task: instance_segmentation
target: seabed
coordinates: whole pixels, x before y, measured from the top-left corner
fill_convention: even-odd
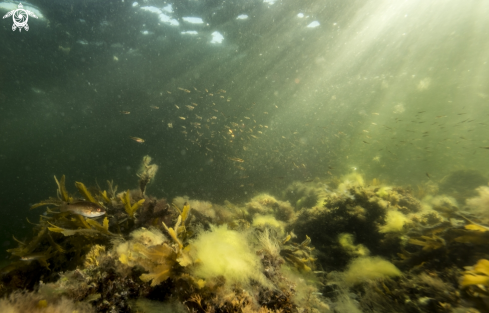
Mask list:
[[[489,212],[489,186],[482,186],[467,192],[444,193],[439,184],[431,181],[417,188],[393,186],[375,179],[368,181],[356,171],[343,177],[291,183],[280,195],[258,194],[245,203],[237,204],[225,201],[221,204],[179,196],[170,202],[147,195],[146,188],[153,180],[158,168],[149,157],[144,157],[135,189],[118,192],[114,183],[109,181],[107,187],[87,188],[83,183],[75,182],[79,195],[67,192],[65,175],[57,180],[57,194],[34,205],[31,209],[45,211],[36,222],[31,222],[33,231],[31,238],[24,242],[17,239],[18,247],[10,250],[12,263],[1,269],[0,292],[0,312],[271,312],[487,312],[489,308]],[[72,203],[91,203],[104,209],[106,214],[95,218],[67,209]]]

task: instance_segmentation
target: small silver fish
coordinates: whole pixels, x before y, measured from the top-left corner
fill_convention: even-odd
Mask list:
[[[26,261],[30,261],[42,259],[45,259],[49,257],[50,256],[45,253],[47,252],[41,252],[39,253],[34,253],[21,257],[21,259],[19,260]]]

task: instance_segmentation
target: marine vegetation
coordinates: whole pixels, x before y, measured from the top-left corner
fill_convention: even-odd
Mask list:
[[[179,303],[181,309],[194,312],[283,312],[310,311],[328,307],[318,296],[316,283],[306,283],[298,277],[314,268],[314,250],[308,237],[301,243],[296,243],[294,237],[283,232],[287,222],[293,220],[294,210],[291,206],[268,195],[263,195],[253,200],[261,208],[261,213],[281,219],[282,230],[263,222],[251,227],[254,218],[265,216],[257,212],[249,213],[246,208],[226,202],[222,205],[177,196],[170,205],[165,199],[157,199],[146,194],[147,185],[154,180],[157,167],[150,164],[151,157],[144,157],[139,175],[138,188],[118,193],[113,181],[108,181],[107,188],[87,187],[81,182],[74,183],[79,196],[68,191],[66,177],[54,178],[57,185],[56,196],[33,205],[30,209],[46,208],[37,223],[33,223],[34,236],[26,242],[18,241],[19,247],[10,250],[14,261],[2,270],[0,291],[7,305],[16,306],[18,297],[40,299],[36,305],[48,307],[67,300],[96,312],[135,312],[149,303]],[[296,299],[298,285],[308,285],[310,292],[307,301],[301,296]],[[17,295],[18,290],[26,290],[25,295]]]
[[[16,240],[18,247],[9,249],[13,262],[0,270],[0,308],[14,312],[43,312],[47,310],[62,312],[150,312],[169,310],[176,312],[286,313],[351,312],[452,312],[481,312],[489,310],[489,229],[485,210],[487,186],[480,186],[462,202],[450,195],[442,194],[433,180],[427,189],[391,186],[374,179],[369,182],[359,172],[327,179],[316,178],[307,182],[294,182],[284,191],[281,198],[264,192],[253,195],[249,201],[235,204],[225,200],[220,204],[179,195],[170,201],[150,196],[148,187],[154,180],[158,168],[147,155],[142,162],[136,187],[119,193],[113,181],[107,181],[107,187],[87,187],[84,183],[74,182],[76,194],[69,191],[66,177],[56,178],[56,195],[31,206],[33,210],[45,210],[32,226],[32,236],[26,241]]]

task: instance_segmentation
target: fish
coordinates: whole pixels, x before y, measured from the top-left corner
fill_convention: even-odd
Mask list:
[[[178,117],[182,120],[185,120],[187,118],[183,117]]]
[[[489,146],[484,146],[486,147],[481,147],[479,148],[485,149],[489,149]]]
[[[429,173],[426,172],[426,176],[430,179],[431,179],[431,175],[430,177]]]
[[[47,268],[49,271],[49,263],[47,263],[47,260],[51,258],[52,256],[51,252],[52,248],[49,248],[48,250],[41,252],[30,253],[30,254],[22,256],[20,259],[21,261],[30,263],[30,262],[35,260],[39,262],[42,266]]]
[[[138,137],[134,137],[130,136],[130,138],[139,143],[143,143],[146,141],[143,139]]]
[[[130,112],[128,111],[120,111],[120,113],[128,115],[126,114],[130,114]]]
[[[24,256],[20,258],[20,260],[25,261],[31,261],[36,260],[43,259],[47,258],[47,256],[45,252],[41,252],[39,253],[34,253],[27,255]]]
[[[238,162],[242,163],[243,161],[244,163],[244,160],[239,158],[236,158],[228,157],[228,159]]]
[[[81,216],[92,218],[101,216],[106,214],[104,207],[98,204],[92,202],[86,201],[75,201],[77,202],[67,203],[60,207],[61,212],[69,212],[74,214],[83,215]]]
[[[154,105],[151,105],[150,108],[155,109],[159,109],[159,107]]]
[[[189,110],[193,110],[194,108],[194,107],[190,105],[186,105],[186,106]]]
[[[178,88],[178,89],[187,93],[188,93],[192,92],[190,90],[179,87]]]

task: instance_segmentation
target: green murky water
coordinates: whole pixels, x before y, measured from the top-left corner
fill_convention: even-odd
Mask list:
[[[467,198],[476,196],[475,188],[489,182],[489,60],[487,34],[489,27],[489,3],[482,1],[242,1],[35,1],[22,4],[38,18],[28,17],[28,29],[12,31],[12,26],[26,17],[13,16],[1,20],[0,32],[0,256],[8,262],[5,250],[17,246],[11,235],[23,240],[31,236],[31,227],[26,218],[35,223],[41,211],[29,211],[29,206],[56,193],[53,176],[66,175],[68,189],[74,192],[74,180],[93,186],[114,179],[122,190],[133,189],[138,165],[144,155],[150,155],[160,168],[148,191],[152,195],[169,199],[182,195],[214,202],[244,202],[263,191],[280,196],[292,182],[337,181],[346,174],[359,173],[368,183],[375,179],[385,184],[409,187],[421,197],[432,187],[457,199],[462,207]],[[1,15],[18,8],[18,3],[0,2]]]

